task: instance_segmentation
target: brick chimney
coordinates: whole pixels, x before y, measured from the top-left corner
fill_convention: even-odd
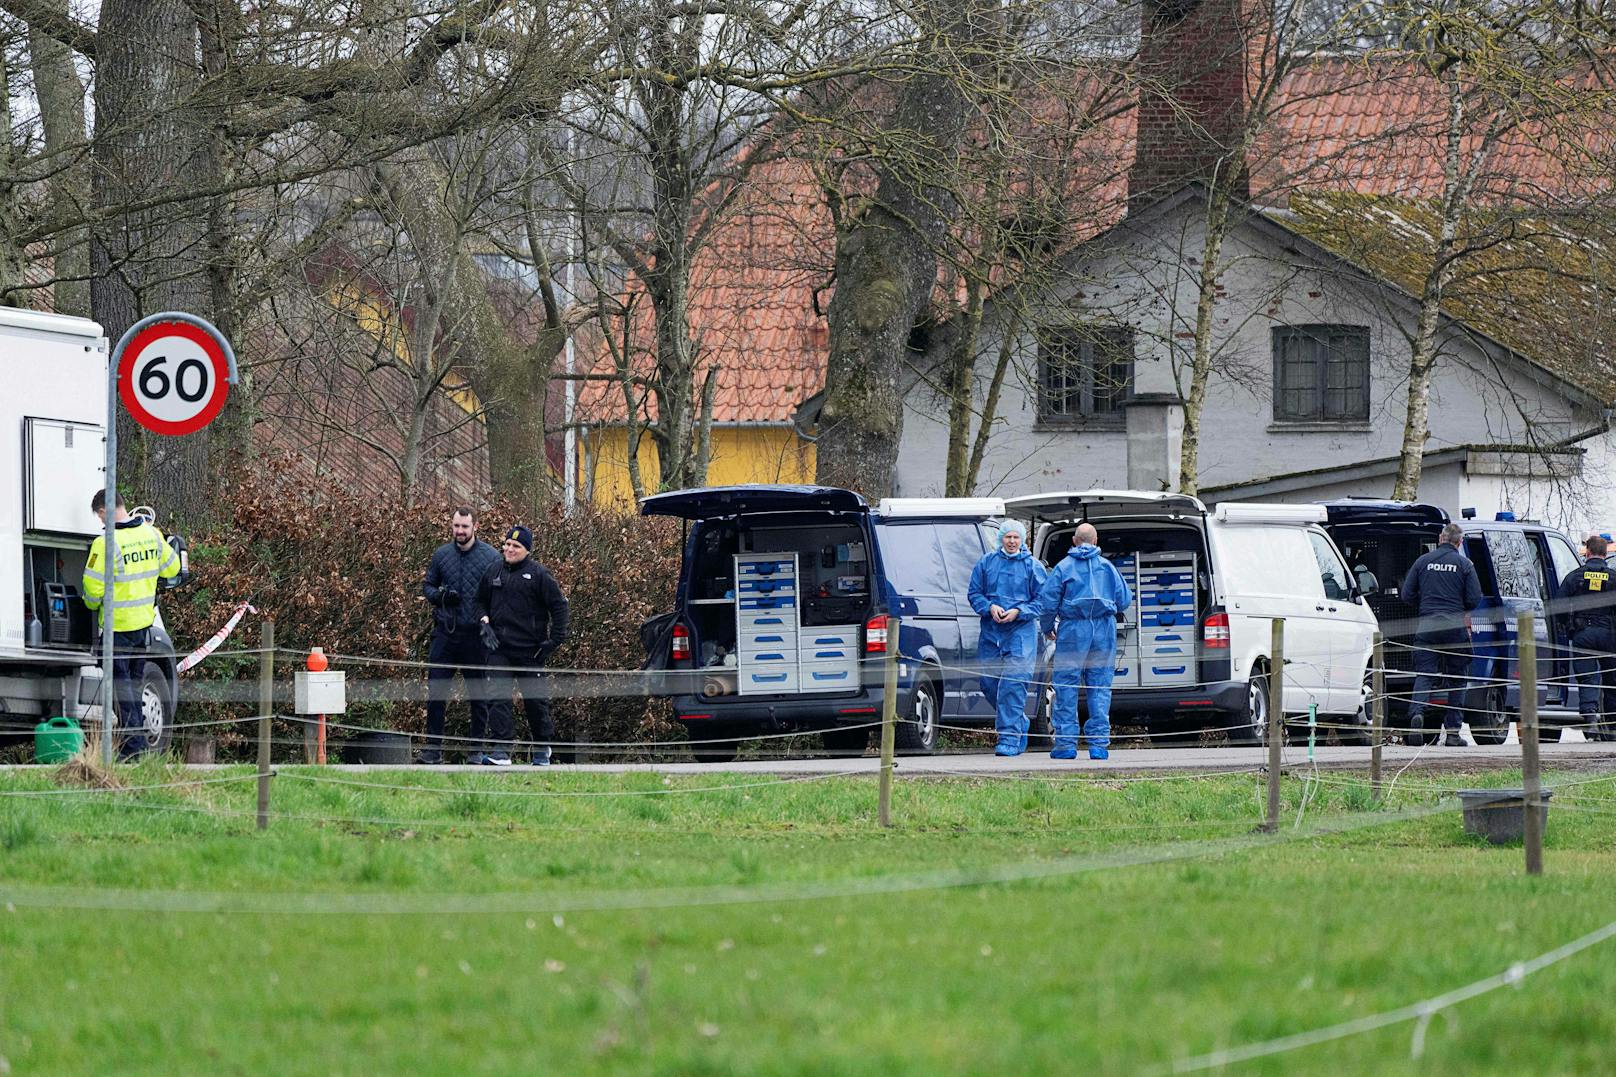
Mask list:
[[[1142,0],[1140,49],[1137,64],[1139,87],[1135,161],[1129,175],[1129,209],[1136,210],[1174,192],[1192,179],[1208,182],[1232,164],[1237,170],[1235,192],[1241,198],[1250,197],[1245,160],[1227,161],[1238,144],[1257,79],[1267,23],[1262,13],[1265,0]]]

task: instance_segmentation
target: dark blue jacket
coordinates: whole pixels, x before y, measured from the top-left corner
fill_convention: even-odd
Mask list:
[[[442,544],[434,553],[425,576],[422,593],[434,607],[434,630],[439,633],[468,635],[477,633],[480,628],[474,609],[479,587],[489,570],[502,561],[501,554],[485,541],[476,540],[468,551],[462,551],[453,541]],[[450,591],[459,595],[458,605],[450,605],[444,600]]]
[[[1584,564],[1567,575],[1561,585],[1561,595],[1568,602],[1574,634],[1579,635],[1586,631],[1609,633],[1616,629],[1616,579],[1605,558],[1589,557]]]
[[[1474,565],[1460,550],[1444,542],[1414,562],[1404,579],[1400,597],[1418,612],[1420,620],[1419,631],[1464,627],[1464,613],[1476,609],[1482,601],[1482,592]]]

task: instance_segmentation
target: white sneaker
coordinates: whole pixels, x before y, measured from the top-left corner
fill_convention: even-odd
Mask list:
[[[498,766],[511,766],[511,759],[508,753],[492,753],[484,756],[482,761],[483,765]]]

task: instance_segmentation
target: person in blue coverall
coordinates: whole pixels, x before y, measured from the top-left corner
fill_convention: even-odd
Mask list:
[[[1117,617],[1131,605],[1133,596],[1117,568],[1099,554],[1096,529],[1086,521],[1076,528],[1071,551],[1049,573],[1038,599],[1043,631],[1055,639],[1052,758],[1071,759],[1076,758],[1078,686],[1088,691],[1088,719],[1083,727],[1091,759],[1107,759],[1110,734],[1109,709],[1117,646]]]
[[[985,555],[973,568],[968,591],[969,602],[981,618],[978,654],[983,694],[996,709],[997,756],[1015,756],[1025,751],[1028,727],[1025,706],[1038,652],[1039,594],[1048,572],[1025,548],[1025,525],[1010,519],[1000,527],[1000,548]]]

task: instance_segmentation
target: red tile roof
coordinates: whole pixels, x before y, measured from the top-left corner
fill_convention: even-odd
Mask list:
[[[787,422],[802,399],[822,389],[828,346],[827,310],[834,253],[834,232],[820,185],[806,162],[777,159],[757,167],[748,177],[746,192],[697,257],[690,297],[690,328],[701,354],[696,387],[710,364],[720,366],[714,413],[717,422]],[[1290,71],[1277,96],[1268,130],[1249,158],[1253,200],[1266,205],[1283,205],[1298,190],[1428,198],[1440,192],[1442,131],[1446,108],[1441,87],[1412,63],[1401,58],[1323,57],[1312,59]],[[1070,238],[1077,242],[1116,223],[1125,212],[1127,171],[1135,153],[1133,108],[1114,108],[1092,127],[1082,126],[1069,101],[1026,109],[1026,122],[1081,132],[1063,142],[1086,190]],[[1576,199],[1610,183],[1593,173],[1592,163],[1610,159],[1611,134],[1589,135],[1580,159],[1591,164],[1587,174],[1542,147],[1555,136],[1539,125],[1501,142],[1484,160],[1483,196]],[[621,420],[622,393],[611,383],[592,382],[580,393],[582,419]],[[648,303],[638,297],[644,322],[638,337],[650,346]],[[1101,91],[1095,77],[1077,97]],[[1574,90],[1593,86],[1590,76],[1569,87]],[[610,370],[609,358],[594,369]]]

